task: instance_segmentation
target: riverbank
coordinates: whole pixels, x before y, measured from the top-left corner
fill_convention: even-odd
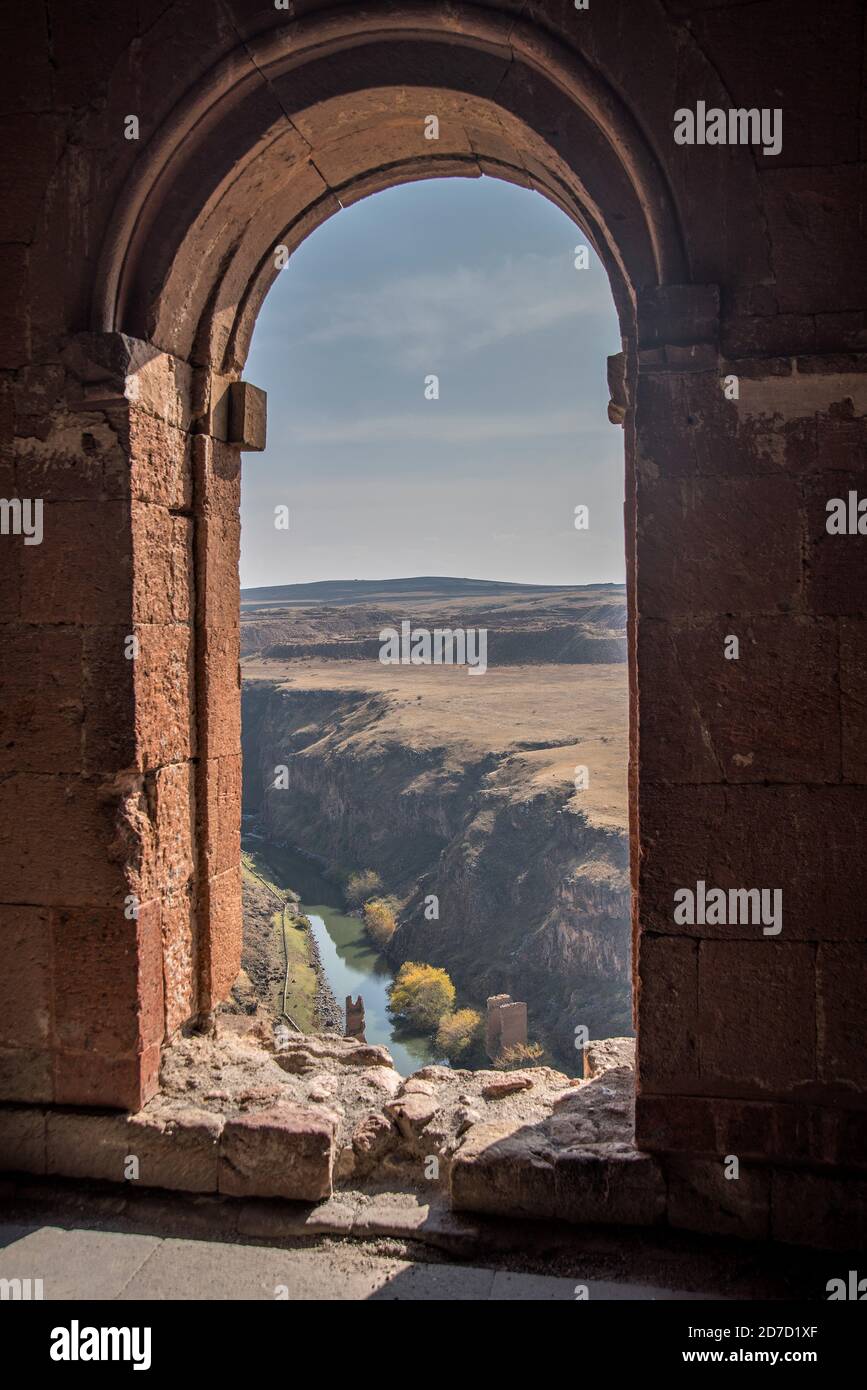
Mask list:
[[[343,1002],[347,995],[362,996],[365,1008],[365,1035],[369,1043],[387,1046],[397,1069],[402,1076],[431,1063],[447,1064],[437,1051],[431,1037],[407,1027],[390,1014],[388,992],[396,970],[371,941],[360,918],[346,912],[341,889],[323,874],[319,865],[311,856],[247,833],[243,838],[245,855],[253,855],[260,873],[274,889],[295,901],[308,925],[312,959],[316,960],[323,984],[321,995],[324,1011],[328,997],[338,1000],[338,1023],[319,1023],[320,1031],[344,1031]],[[245,938],[248,927],[245,913]]]
[[[261,851],[261,841],[246,839],[242,855],[242,889],[244,936],[241,973],[231,994],[238,1011],[249,1013],[261,1006],[275,1023],[285,1016],[301,1032],[343,1032],[343,1010],[330,985],[312,925],[300,909],[297,895],[290,887],[277,882]]]

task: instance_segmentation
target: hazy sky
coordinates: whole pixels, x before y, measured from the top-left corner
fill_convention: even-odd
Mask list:
[[[583,241],[577,227],[541,195],[490,178],[431,180],[387,190],[339,212],[303,243],[277,278],[259,317],[244,377],[268,391],[268,449],[243,456],[241,582],[244,587],[319,580],[444,575],[539,583],[624,581],[623,493],[623,432],[607,421],[606,355],[620,351],[618,324],[605,271],[592,253],[588,270],[574,268],[574,248]],[[578,504],[589,506],[589,530],[575,530],[574,513]],[[425,376],[439,375],[439,400],[425,400]],[[274,528],[277,506],[289,507],[289,531]]]

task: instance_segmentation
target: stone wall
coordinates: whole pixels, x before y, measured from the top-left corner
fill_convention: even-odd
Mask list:
[[[4,656],[0,872],[2,1097],[137,1109],[155,1090],[160,1043],[225,995],[239,960],[237,594],[239,438],[227,417],[228,386],[239,376],[258,307],[274,276],[273,245],[293,246],[344,203],[392,183],[429,174],[494,174],[536,187],[574,214],[610,271],[624,333],[626,414],[639,1145],[701,1164],[729,1152],[785,1175],[793,1201],[823,1202],[842,1174],[866,1163],[867,1041],[864,1016],[867,604],[864,537],[827,534],[827,499],[866,494],[864,409],[867,345],[861,106],[862,7],[853,0],[750,5],[618,0],[580,12],[566,1],[349,8],[298,0],[291,13],[251,0],[120,7],[98,25],[84,0],[5,14],[0,217],[0,477],[3,496],[44,499],[43,544],[0,537],[0,616]],[[697,103],[783,110],[783,150],[674,145],[673,111]],[[697,885],[783,891],[783,930],[675,922],[674,894]],[[433,151],[420,135],[427,112],[439,112],[443,137]],[[128,114],[138,116],[139,139],[124,137]],[[723,394],[725,377],[738,377],[737,400]]]

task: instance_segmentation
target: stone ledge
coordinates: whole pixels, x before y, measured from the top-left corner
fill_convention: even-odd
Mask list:
[[[0,1106],[0,1170],[118,1183],[136,1182],[143,1187],[194,1193],[220,1193],[236,1196],[277,1196],[295,1200],[315,1201],[330,1195],[334,1155],[335,1120],[325,1112],[287,1105],[231,1118],[194,1110],[174,1119],[145,1111],[133,1116],[58,1109],[47,1110]]]

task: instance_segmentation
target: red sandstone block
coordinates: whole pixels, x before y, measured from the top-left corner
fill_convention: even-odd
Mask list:
[[[0,901],[65,906],[116,902],[121,904],[126,890],[122,867],[108,857],[107,849],[117,838],[116,802],[104,798],[99,785],[65,776],[19,774],[0,780]]]
[[[46,1151],[46,1111],[29,1106],[21,1108],[2,1106],[0,1110],[0,1172],[24,1172],[41,1175],[45,1173]]]
[[[813,945],[766,938],[759,941],[704,941],[699,947],[699,1002],[700,1074],[709,1095],[731,1088],[744,1098],[764,1091],[782,1095],[816,1079],[816,999],[815,954]]]
[[[795,480],[782,478],[659,480],[638,479],[637,567],[641,577],[637,596],[640,615],[669,620],[715,614],[764,614],[790,610],[799,602],[801,577],[800,555],[801,535],[800,495]]]
[[[687,935],[728,940],[867,940],[867,861],[863,853],[863,827],[867,813],[867,790],[860,787],[665,787],[641,784],[639,792],[640,841],[639,886],[641,919],[644,929],[668,935]],[[762,925],[696,925],[674,923],[675,891],[687,888],[695,892],[698,879],[708,887],[782,890],[782,930],[778,938],[764,937]]]
[[[639,343],[641,348],[678,343],[716,342],[719,330],[719,291],[716,285],[689,285],[650,286],[640,292],[638,306]]]
[[[850,472],[863,475],[867,453],[867,424],[862,413],[856,413],[850,399],[845,409],[837,406],[817,417],[818,455],[820,467],[828,472]],[[803,369],[799,360],[799,370]]]
[[[636,1064],[638,1088],[652,1093],[693,1089],[698,1081],[699,1036],[698,1031],[698,946],[696,942],[670,937],[656,937],[644,932],[639,935],[636,970],[638,982],[638,1014]]]
[[[219,1191],[225,1195],[280,1197],[296,1200],[316,1201],[331,1195],[335,1122],[334,1117],[321,1111],[283,1103],[267,1111],[235,1116],[226,1120],[220,1142]]]
[[[840,715],[839,708],[837,634],[831,621],[791,617],[739,621],[731,618],[671,625],[641,618],[638,625],[638,664],[641,675],[639,711],[642,779],[676,782],[840,781]],[[725,658],[731,636],[738,640],[738,659]]]
[[[26,391],[20,391],[16,404],[17,434],[22,437],[16,440],[16,462],[21,495],[41,497],[47,501],[104,504],[110,495],[106,485],[106,471],[119,469],[125,462],[125,455],[115,431],[101,413],[69,413],[62,401],[52,405],[51,398],[55,391],[62,395],[63,388],[50,378],[46,381],[31,380]],[[25,408],[33,413],[24,416]]]
[[[192,519],[175,515],[166,508],[133,501],[132,512],[134,571],[133,616],[136,623],[162,625],[188,622],[192,618],[193,598]]]
[[[838,499],[848,504],[849,493],[853,491],[858,499],[867,498],[867,455],[862,454],[861,471],[846,474],[830,473],[818,475],[805,483],[806,567],[806,600],[810,610],[815,613],[860,616],[867,610],[867,534],[829,534],[827,528],[829,500]]]
[[[762,171],[764,207],[768,235],[774,248],[777,301],[781,314],[813,315],[849,311],[853,305],[862,306],[867,298],[867,270],[864,265],[860,175],[857,164],[847,165],[843,158],[833,167],[769,168]],[[816,256],[816,246],[834,246],[834,256]],[[847,266],[847,274],[840,275],[840,266]]]
[[[192,506],[192,468],[190,436],[186,432],[143,409],[129,407],[128,485],[136,499],[162,506],[190,510]],[[183,391],[185,385],[178,381],[179,390]]]
[[[209,760],[204,766],[206,805],[206,871],[210,876],[238,866],[240,858],[241,759],[238,755]]]
[[[57,1104],[104,1107],[137,1112],[158,1090],[160,1053],[159,1045],[155,1045],[145,1051],[130,1056],[111,1057],[93,1053],[57,1052],[54,1057],[54,1099]]]
[[[199,654],[199,679],[198,696],[205,715],[205,722],[201,729],[199,755],[208,759],[236,755],[240,747],[240,656],[239,623],[230,628],[220,629],[197,629],[197,642]]]
[[[125,622],[131,618],[132,588],[132,557],[129,510],[124,502],[46,502],[43,511],[43,542],[38,546],[26,547],[22,567],[21,618],[33,622],[103,625]]]
[[[8,63],[4,78],[0,109],[4,111],[25,110],[47,110],[51,104],[51,67],[48,30],[44,11],[29,7],[10,7],[0,12],[0,46],[6,54],[15,53],[15,61]]]
[[[15,906],[0,906],[0,1037],[0,1043],[43,1050],[49,1044],[51,1021],[51,940],[49,910],[37,907]]]
[[[189,1111],[183,1117],[173,1118],[145,1111],[135,1115],[86,1115],[56,1111],[49,1115],[47,1126],[47,1170],[50,1174],[115,1182],[129,1182],[130,1187],[165,1188],[177,1191],[215,1192],[217,1188],[218,1146],[223,1123],[222,1117],[203,1112]],[[135,1178],[129,1178],[131,1157],[137,1160],[137,1172]]]
[[[738,401],[728,399],[723,388],[728,376],[754,380],[758,375],[775,378],[792,372],[789,360],[770,359],[755,363],[718,363],[712,372],[687,373],[644,371],[637,380],[636,457],[638,472],[648,479],[700,476],[730,478],[800,472],[816,466],[816,427],[814,417],[784,421],[769,408],[768,414],[747,415]]]
[[[30,353],[30,313],[28,299],[30,251],[28,247],[21,245],[0,246],[0,369],[15,369],[25,364]]]
[[[165,1035],[169,1040],[197,1011],[194,963],[194,911],[189,893],[164,896],[160,904],[165,1004]]]
[[[197,618],[199,623],[212,630],[231,630],[237,625],[240,608],[239,562],[240,552],[240,520],[237,514],[228,517],[220,513],[213,513],[203,519],[198,526],[198,562],[199,588]]]
[[[842,763],[843,781],[867,785],[867,619],[841,619],[839,623],[842,738]]]
[[[135,632],[139,642],[139,656],[133,664],[136,696],[136,734],[138,749],[138,765],[147,769],[185,760],[195,755],[196,739],[193,670],[193,632],[188,624],[165,626],[136,625]]]
[[[548,1214],[553,1219],[592,1224],[652,1225],[662,1220],[666,1205],[665,1181],[659,1163],[648,1155],[632,1151],[623,1153],[568,1150],[556,1156],[554,1167],[555,1204]]]
[[[723,321],[722,334],[722,351],[734,370],[737,370],[737,359],[758,356],[772,356],[808,353],[816,351],[816,320],[812,314],[774,314],[726,316]]]
[[[210,1009],[226,997],[240,969],[242,936],[241,880],[239,867],[234,867],[210,879],[207,884],[207,902],[208,942],[202,946],[207,955],[203,973],[204,996],[200,1001],[200,1007]]]
[[[82,696],[82,639],[79,631],[60,628],[42,629],[18,626],[3,633],[3,661],[0,675],[0,772],[77,773],[81,771],[83,703]]]
[[[159,913],[143,905],[137,920],[127,920],[122,908],[58,911],[53,916],[54,966],[53,1031],[57,1046],[66,1052],[94,1052],[110,1057],[142,1051],[162,1038],[163,1029],[162,956]]]
[[[84,710],[82,737],[83,766],[87,774],[110,774],[117,769],[135,766],[136,758],[134,683],[136,663],[125,654],[132,649],[129,639],[134,633],[129,625],[110,627],[88,627],[83,630],[83,681],[82,694]]]
[[[139,870],[139,891],[142,901],[187,892],[194,875],[194,844],[195,824],[194,765],[188,761],[161,768],[149,775],[148,783],[153,837],[147,844]]]
[[[725,1155],[713,1160],[694,1158],[671,1158],[664,1164],[668,1183],[668,1222],[676,1228],[756,1240],[768,1239],[770,1217],[770,1175],[768,1170],[739,1165],[737,1178],[726,1177]]]
[[[16,1047],[0,1047],[0,1100],[33,1104],[50,1102],[54,1099],[52,1065],[52,1054],[46,1049],[39,1049]]]
[[[867,1243],[867,1179],[798,1171],[777,1170],[772,1173],[771,1202],[771,1234],[773,1239],[786,1243],[807,1245],[814,1248],[862,1251]],[[846,1278],[846,1269],[840,1269],[840,1276]]]
[[[241,466],[239,450],[205,435],[194,435],[192,441],[192,456],[195,492],[198,504],[204,514],[212,515],[219,514],[230,520],[237,516],[240,506],[240,488]]]
[[[859,1092],[867,1094],[867,992],[864,987],[865,948],[863,944],[832,943],[819,946],[817,959],[818,1073],[821,1080],[853,1087]]]

